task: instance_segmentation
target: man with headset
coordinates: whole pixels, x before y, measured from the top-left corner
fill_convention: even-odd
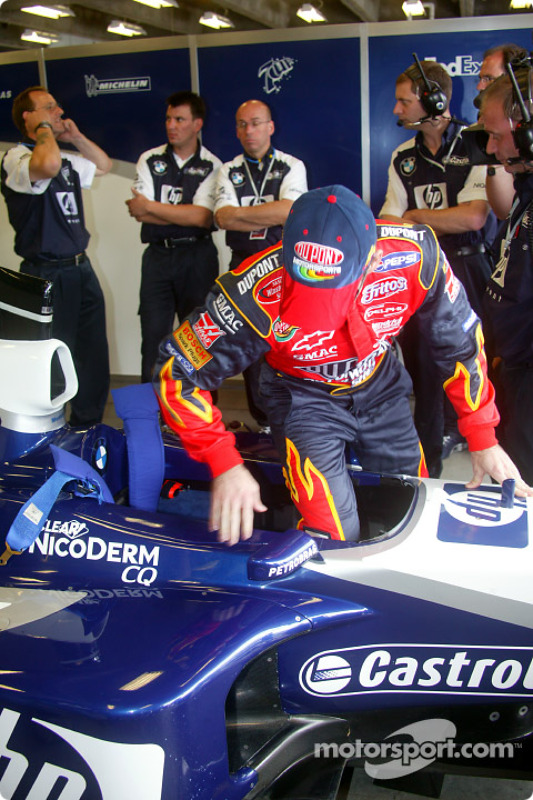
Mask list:
[[[434,230],[455,274],[462,282],[473,310],[480,316],[484,291],[490,274],[490,265],[483,230],[490,210],[485,191],[485,165],[471,166],[460,137],[461,123],[452,119],[449,109],[453,82],[444,67],[435,61],[417,61],[397,78],[393,113],[398,117],[398,124],[417,134],[394,150],[389,168],[386,198],[379,215],[382,219],[401,218],[405,221],[430,225]],[[458,435],[454,413],[449,407],[444,413],[442,385],[414,319],[405,329],[400,340],[406,365],[413,380],[415,396],[415,421],[426,456],[430,476],[439,477],[442,467],[442,459],[464,440]]]
[[[527,57],[528,53],[526,49],[514,43],[504,43],[487,49],[483,54],[483,59],[480,69],[476,88],[479,93],[474,99],[474,105],[479,109],[481,105],[482,93],[490,84],[500,76],[506,74],[507,65],[513,61]],[[488,200],[493,211],[499,219],[506,219],[512,204],[514,193],[512,176],[506,172],[502,165],[489,165],[487,169],[486,191]]]
[[[507,223],[502,226],[495,248],[497,262],[486,290],[484,324],[491,351],[495,356],[494,382],[501,421],[498,431],[502,442],[518,466],[526,481],[533,479],[533,417],[531,413],[533,393],[533,138],[532,66],[531,58],[525,58],[519,66],[512,66],[510,74],[503,75],[488,86],[481,97],[481,120],[488,135],[487,152],[495,155],[513,177],[516,192]]]

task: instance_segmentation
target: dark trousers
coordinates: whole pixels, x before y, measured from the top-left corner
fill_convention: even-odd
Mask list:
[[[418,318],[414,315],[405,325],[398,338],[405,366],[412,380],[415,401],[414,408],[414,421],[423,449],[430,477],[439,477],[442,470],[442,442],[444,430],[443,404],[444,398],[443,382],[435,363],[425,336],[421,334]]]
[[[442,471],[442,441],[445,433],[455,433],[457,425],[457,415],[444,393],[442,377],[437,368],[424,335],[420,333],[418,321],[415,314],[408,322],[398,338],[402,350],[403,360],[412,380],[415,400],[414,420],[422,444],[430,477],[438,478]],[[479,253],[468,256],[456,257],[449,253],[449,260],[455,275],[463,284],[472,308],[481,318],[482,300],[490,274],[490,262],[485,254]]]
[[[510,367],[501,362],[491,376],[495,385],[496,395],[496,403],[501,416],[501,421],[497,431],[498,438],[502,446],[513,460],[525,481],[531,486],[533,482],[533,365]]]
[[[169,248],[153,244],[149,245],[143,254],[139,312],[140,316],[142,341],[141,348],[142,363],[141,376],[143,382],[151,382],[153,368],[157,359],[160,342],[174,330],[176,314],[180,322],[197,306],[203,305],[207,294],[219,272],[217,251],[211,237]]]
[[[358,540],[360,531],[355,493],[346,465],[346,447],[352,449],[363,469],[379,472],[391,472],[415,475],[425,474],[419,439],[414,426],[410,406],[411,382],[403,367],[390,355],[376,384],[353,394],[340,397],[333,397],[322,384],[281,374],[265,364],[261,374],[261,391],[276,445],[283,458],[292,499],[302,516],[304,528],[327,533],[334,539]]]
[[[110,379],[108,345],[106,333],[105,302],[101,286],[87,257],[79,265],[63,266],[23,261],[21,265],[21,272],[53,281],[52,299],[53,307],[52,336],[64,342],[70,349],[77,374],[79,386],[78,393],[70,402],[71,412],[69,423],[75,426],[88,426],[101,422],[108,396]]]

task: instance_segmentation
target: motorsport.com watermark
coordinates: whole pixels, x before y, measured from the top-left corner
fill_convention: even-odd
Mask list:
[[[352,742],[336,743],[314,743],[314,757],[364,761],[365,772],[373,778],[384,779],[392,779],[410,774],[419,770],[438,760],[471,759],[513,759],[515,745],[510,742],[495,742],[459,743],[455,742],[456,727],[451,721],[443,719],[430,719],[408,725],[392,733],[383,742],[370,742],[357,739]]]

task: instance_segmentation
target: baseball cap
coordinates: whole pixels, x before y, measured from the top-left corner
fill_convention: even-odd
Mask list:
[[[280,311],[280,319],[286,324],[308,330],[334,330],[340,328],[345,322],[355,294],[357,282],[374,251],[377,237],[375,220],[371,211],[358,195],[341,185],[333,185],[310,191],[300,196],[292,206],[283,233],[283,251],[284,269]]]

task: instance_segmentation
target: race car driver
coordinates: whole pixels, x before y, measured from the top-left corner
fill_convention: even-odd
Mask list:
[[[486,473],[498,482],[514,477],[518,494],[533,494],[494,437],[498,419],[493,388],[488,380],[481,327],[430,228],[418,225],[377,222],[363,200],[343,186],[331,186],[308,192],[295,201],[285,227],[282,242],[250,258],[217,280],[203,307],[197,309],[161,344],[155,382],[164,420],[177,432],[190,456],[209,465],[213,476],[210,527],[218,532],[218,539],[232,544],[251,535],[254,511],[265,511],[257,483],[243,465],[232,433],[224,429],[219,410],[212,405],[210,392],[264,354],[260,388],[293,500],[302,516],[301,526],[310,533],[354,541],[360,536],[356,500],[346,465],[346,445],[350,443],[364,470],[428,475],[409,405],[412,382],[391,350],[391,340],[416,311],[442,374],[444,387],[458,414],[460,430],[467,440],[473,461],[473,477],[467,488],[478,487]]]

